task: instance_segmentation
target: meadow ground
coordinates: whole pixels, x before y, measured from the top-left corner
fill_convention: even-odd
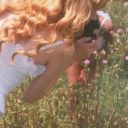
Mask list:
[[[86,89],[77,86],[74,89],[73,94],[77,99],[77,105],[75,111],[76,120],[74,121],[71,120],[69,114],[69,98],[66,79],[65,74],[59,79],[52,92],[39,101],[31,105],[24,102],[22,98],[22,93],[27,85],[29,84],[30,80],[23,81],[23,86],[21,86],[14,91],[7,97],[6,110],[6,114],[4,118],[0,122],[0,128],[128,128],[128,4],[123,4],[122,2],[115,0],[115,2],[110,2],[105,10],[111,15],[114,25],[114,43],[109,44],[109,54],[108,63],[104,65],[104,70],[101,74],[97,74],[97,78],[90,84],[90,88]],[[100,57],[102,58],[102,52]]]

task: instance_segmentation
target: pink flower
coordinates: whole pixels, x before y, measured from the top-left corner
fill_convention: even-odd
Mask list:
[[[108,64],[108,61],[106,60],[101,61],[104,63],[102,64]]]
[[[93,54],[96,55],[99,53],[96,51],[94,51]]]
[[[125,61],[128,61],[128,56],[125,56]]]
[[[89,65],[90,64],[90,60],[87,60],[87,58],[84,62],[85,65]]]
[[[122,34],[123,33],[123,29],[118,29],[117,32],[118,34]]]
[[[128,28],[126,28],[126,32],[128,32]]]

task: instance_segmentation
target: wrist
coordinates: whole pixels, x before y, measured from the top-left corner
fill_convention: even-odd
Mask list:
[[[75,50],[73,58],[73,62],[76,61],[80,61],[84,60],[85,56],[83,58],[82,54],[81,56],[79,50],[75,45]]]

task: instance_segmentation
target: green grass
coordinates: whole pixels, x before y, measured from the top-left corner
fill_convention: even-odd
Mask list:
[[[27,85],[28,85],[30,81],[26,80],[21,87],[18,88],[14,91],[7,97],[6,110],[6,114],[4,118],[0,122],[0,128],[128,128],[128,62],[125,62],[124,59],[125,54],[128,49],[128,6],[123,6],[123,3],[118,2],[114,2],[109,4],[109,6],[105,10],[111,15],[114,25],[115,30],[114,43],[109,45],[109,51],[110,53],[108,61],[109,61],[108,65],[104,65],[104,70],[101,75],[97,75],[97,79],[93,81],[91,88],[85,89],[78,86],[74,89],[73,94],[77,99],[77,105],[75,109],[76,120],[74,121],[71,120],[69,114],[69,101],[70,95],[68,94],[67,83],[65,75],[59,80],[52,92],[39,101],[32,104],[28,104],[23,101],[22,97],[22,93]],[[119,29],[123,30],[119,33]]]

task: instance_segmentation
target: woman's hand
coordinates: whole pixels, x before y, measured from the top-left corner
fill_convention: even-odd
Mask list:
[[[35,64],[44,64],[46,65],[46,69],[45,73],[42,74],[33,79],[32,81],[26,90],[25,89],[24,98],[25,100],[30,103],[40,99],[41,98],[51,90],[53,86],[57,81],[61,74],[71,65],[75,50],[74,45],[69,46],[65,43],[62,44],[57,46],[53,48],[50,48],[46,50],[40,51],[38,55],[34,57],[35,61],[34,60]]]
[[[79,60],[80,61],[85,59],[89,57],[94,51],[98,51],[99,50],[103,47],[104,43],[104,41],[103,37],[98,36],[96,40],[91,40],[91,38],[87,37],[82,38],[78,40],[74,43],[75,47],[75,59]]]

